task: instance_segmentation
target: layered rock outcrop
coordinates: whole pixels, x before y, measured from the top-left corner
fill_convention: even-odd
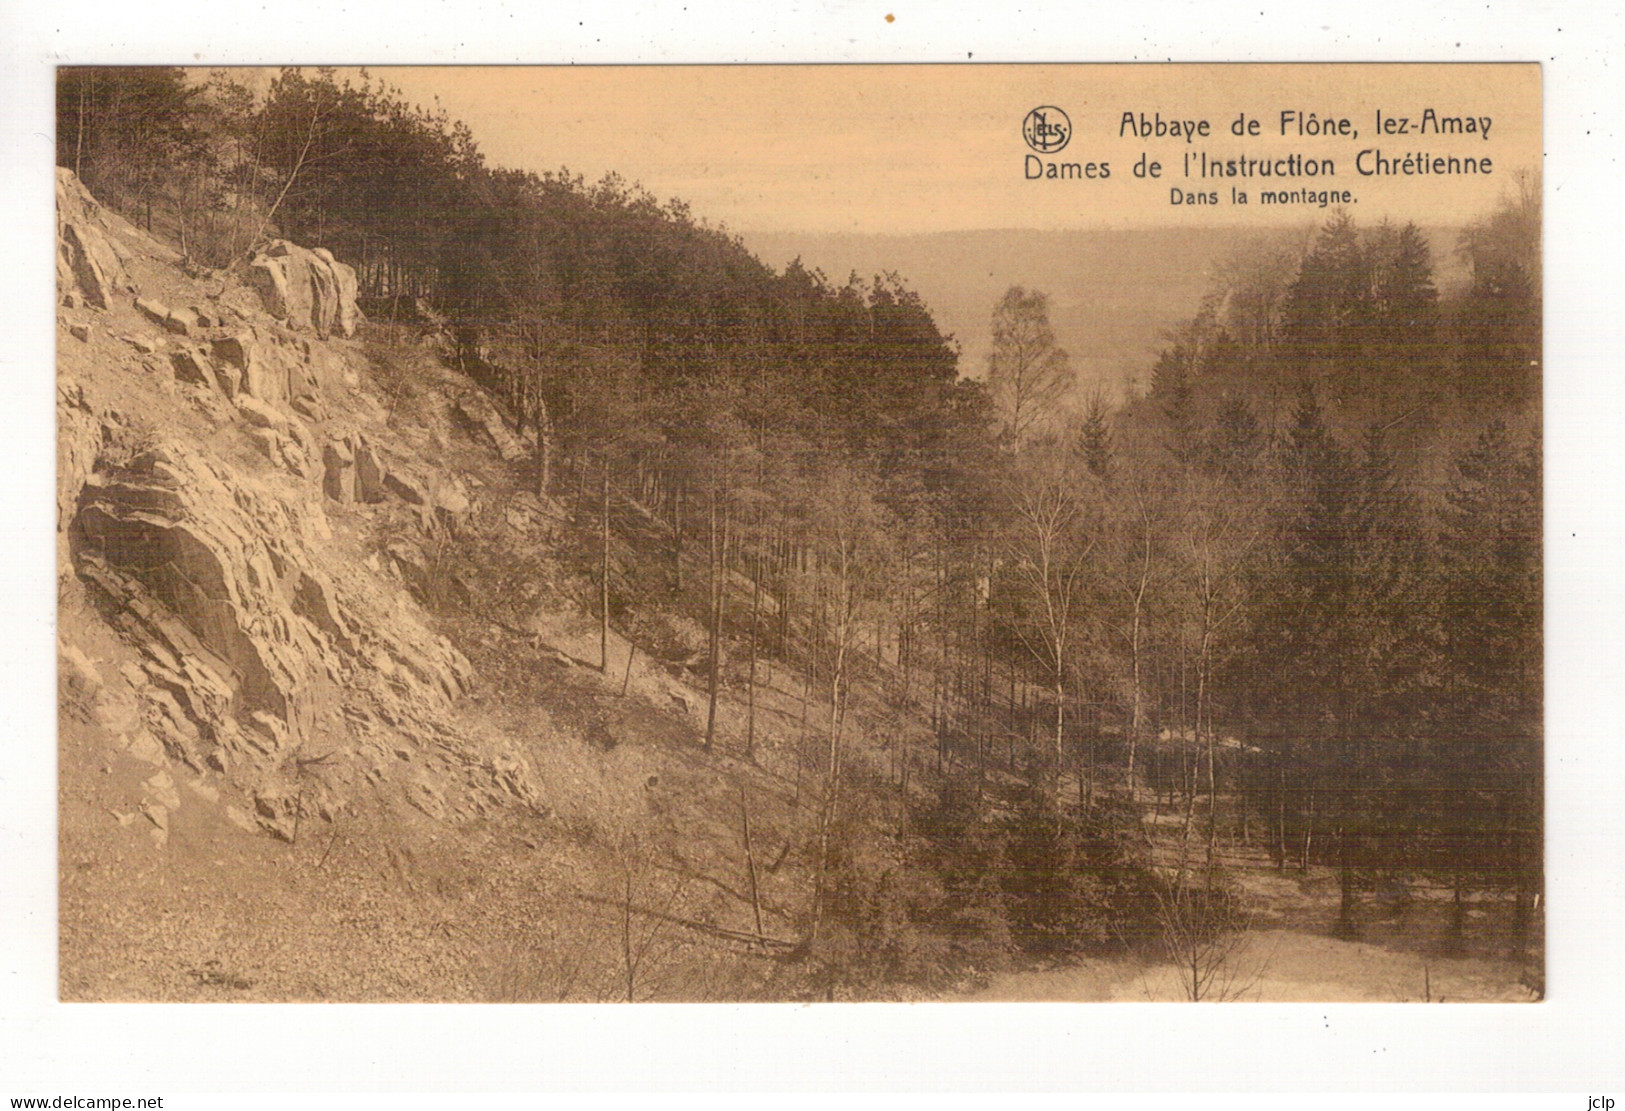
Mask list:
[[[69,172],[58,176],[60,325],[82,342],[62,350],[58,389],[58,569],[65,587],[76,576],[130,653],[116,668],[99,670],[67,637],[60,653],[69,685],[84,676],[84,700],[114,746],[160,768],[182,765],[244,793],[245,808],[225,807],[236,824],[294,839],[301,818],[330,818],[360,792],[376,793],[392,782],[404,800],[434,818],[461,819],[513,801],[536,804],[535,777],[508,738],[471,734],[456,703],[475,680],[469,660],[433,629],[426,610],[452,595],[444,569],[408,537],[463,527],[475,506],[459,477],[430,466],[361,386],[361,353],[323,337],[351,334],[356,325],[354,272],[324,252],[274,242],[248,269],[252,290],[230,273],[180,272],[176,255],[98,205]],[[168,794],[157,790],[151,822],[163,834]],[[345,517],[337,538],[325,507]],[[358,559],[357,547],[385,555]]]
[[[130,281],[126,266],[132,252],[125,240],[139,236],[145,247],[172,260],[173,255],[95,200],[71,170],[58,167],[56,180],[57,236],[56,273],[60,298],[81,297],[90,307],[104,310],[111,307],[114,297],[127,291]]]
[[[354,336],[358,318],[356,303],[357,279],[353,268],[336,260],[325,248],[308,249],[284,240],[275,240],[251,259],[247,270],[249,282],[259,294],[267,312],[296,329],[310,329],[322,338],[335,333],[346,337]]]
[[[460,396],[454,404],[454,413],[470,430],[483,435],[498,453],[504,462],[512,462],[526,458],[531,450],[527,440],[509,431],[505,422],[490,399],[484,393],[471,390]]]
[[[355,571],[341,584],[328,576],[312,546],[328,532],[319,503],[300,504],[252,477],[180,443],[156,445],[113,473],[92,475],[82,486],[76,523],[77,570],[110,601],[120,630],[141,649],[157,709],[147,720],[170,756],[198,769],[213,768],[272,794],[291,757],[311,755],[313,749],[349,749],[384,731],[449,739],[449,710],[474,679],[470,663],[447,641],[436,634],[398,591]],[[507,768],[509,778],[525,779],[517,765]]]
[[[101,423],[93,413],[81,387],[76,382],[59,382],[57,395],[57,569],[59,577],[72,572],[67,533],[76,515],[79,493],[94,468],[102,443]]]

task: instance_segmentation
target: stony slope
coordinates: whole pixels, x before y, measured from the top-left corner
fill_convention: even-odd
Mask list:
[[[247,266],[248,284],[231,275],[184,276],[163,249],[112,217],[86,218],[96,204],[64,171],[59,208],[75,288],[64,290],[63,341],[59,370],[61,576],[76,581],[135,651],[113,674],[72,654],[99,699],[121,745],[200,775],[217,774],[252,801],[244,820],[285,838],[303,817],[330,815],[365,782],[385,779],[396,747],[431,741],[456,754],[456,784],[411,779],[400,788],[437,817],[452,790],[464,812],[486,801],[527,801],[535,794],[522,761],[510,753],[472,751],[450,721],[452,706],[474,680],[468,660],[432,629],[402,581],[351,557],[368,520],[410,520],[418,537],[456,530],[471,508],[459,480],[433,471],[389,431],[383,412],[361,387],[360,353],[342,334],[354,331],[354,276],[339,263],[280,242]],[[163,802],[147,809],[161,839]],[[329,512],[360,519],[336,531]],[[65,627],[64,654],[76,652]]]
[[[59,177],[58,519],[62,992],[75,999],[332,999],[756,997],[787,974],[757,945],[739,943],[751,918],[738,825],[742,798],[777,862],[761,879],[766,934],[787,936],[807,884],[791,846],[808,820],[786,742],[769,735],[757,764],[698,752],[694,679],[679,666],[639,655],[626,675],[627,642],[615,639],[609,676],[598,675],[590,622],[571,598],[586,593],[558,549],[563,510],[524,492],[529,451],[486,397],[439,359],[434,335],[361,323],[349,269],[325,253],[278,242],[232,273],[187,270],[173,251],[99,206],[65,170]],[[792,714],[793,695],[765,693],[762,713]]]

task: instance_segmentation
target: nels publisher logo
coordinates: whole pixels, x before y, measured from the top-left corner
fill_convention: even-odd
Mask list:
[[[1072,128],[1068,115],[1061,109],[1054,106],[1040,106],[1029,112],[1023,122],[1022,129],[1023,137],[1031,149],[1040,153],[1056,153],[1065,148],[1071,137]]]

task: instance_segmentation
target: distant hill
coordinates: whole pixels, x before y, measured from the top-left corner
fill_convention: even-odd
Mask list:
[[[942,329],[956,337],[962,347],[961,374],[982,377],[989,344],[992,306],[1011,284],[1022,284],[1050,294],[1052,323],[1061,344],[1071,353],[1084,390],[1099,386],[1115,399],[1131,375],[1143,391],[1165,331],[1193,315],[1207,289],[1212,265],[1257,233],[1228,228],[1067,231],[992,230],[914,235],[874,235],[827,233],[740,233],[746,247],[777,270],[799,255],[807,267],[820,269],[837,285],[853,270],[866,279],[889,270],[899,272],[924,299]],[[1425,228],[1433,249],[1441,293],[1464,283],[1466,275],[1454,252],[1458,228]],[[1320,221],[1306,221],[1302,229],[1306,242]]]

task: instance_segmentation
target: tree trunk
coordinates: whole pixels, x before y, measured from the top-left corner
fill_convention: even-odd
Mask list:
[[[1156,746],[1153,750],[1152,765],[1153,763],[1152,782],[1153,805],[1152,826],[1154,830],[1159,819],[1163,803],[1163,770],[1161,748]]]
[[[74,172],[76,177],[82,177],[82,155],[85,113],[86,87],[85,82],[81,81],[79,93],[78,118],[76,133]],[[148,230],[150,231],[150,216]]]
[[[1338,934],[1344,938],[1352,938],[1356,935],[1355,912],[1355,895],[1352,842],[1347,825],[1338,826],[1339,853],[1340,905],[1338,925]]]
[[[763,942],[764,934],[759,893],[757,871],[753,851],[749,811],[745,787],[742,782],[740,790],[743,836],[754,917],[755,932],[758,943]]]
[[[1276,830],[1276,860],[1278,872],[1284,872],[1287,853],[1286,834],[1286,755],[1284,748],[1278,755],[1277,817]]]
[[[1141,667],[1141,635],[1144,598],[1149,582],[1150,550],[1151,539],[1149,525],[1145,524],[1143,554],[1141,572],[1133,605],[1131,631],[1131,655],[1132,683],[1127,778],[1128,790],[1131,801],[1135,798],[1135,762],[1137,741],[1144,724]]]
[[[1181,740],[1181,774],[1186,786],[1186,805],[1181,838],[1179,862],[1175,886],[1176,890],[1183,885],[1189,863],[1189,850],[1195,817],[1195,804],[1198,774],[1196,767],[1198,757],[1195,745]],[[1191,755],[1188,764],[1185,755],[1188,750]]]
[[[1211,633],[1204,627],[1198,662],[1198,678],[1195,727],[1197,744],[1201,746],[1205,730],[1206,738],[1205,746],[1209,811],[1207,838],[1207,864],[1210,871],[1215,867],[1218,805],[1216,790],[1215,759],[1216,740],[1210,719],[1208,683],[1211,653]],[[1207,622],[1207,616],[1204,612],[1204,626]]]
[[[1138,738],[1143,725],[1143,710],[1141,690],[1140,659],[1140,617],[1137,606],[1133,618],[1131,645],[1131,680],[1132,684],[1126,776],[1128,793],[1131,803],[1135,798],[1135,767]]]
[[[704,747],[709,752],[714,742],[720,662],[720,648],[721,590],[719,569],[720,549],[717,522],[717,492],[713,487],[709,504],[709,555],[710,621],[708,656],[708,710]]]
[[[1251,762],[1244,761],[1241,765],[1237,778],[1239,796],[1238,813],[1240,824],[1240,841],[1242,846],[1251,848],[1251,807],[1254,801],[1250,786],[1251,780],[1250,771],[1253,766]]]
[[[841,697],[846,647],[844,635],[839,633],[830,675],[831,704],[830,711],[828,766],[833,777],[838,763],[838,750],[840,729],[842,724],[841,707]]]
[[[587,453],[583,450],[575,452],[574,466],[576,482],[576,489],[571,514],[571,522],[579,522],[581,518],[582,507],[588,480],[588,466]]]
[[[601,535],[600,598],[601,617],[600,626],[600,671],[606,674],[608,665],[609,613],[610,528],[609,524],[610,502],[610,480],[609,461],[606,455],[603,461],[601,480]]]
[[[1314,821],[1314,793],[1311,788],[1307,793],[1305,811],[1304,828],[1301,851],[1300,864],[1300,872],[1307,874],[1309,867]]]
[[[911,677],[913,661],[913,613],[914,599],[911,550],[911,546],[905,537],[903,572],[904,595],[901,619],[898,632],[898,663],[902,673],[902,698],[906,705],[911,693]]]
[[[749,663],[747,687],[747,722],[746,759],[754,759],[754,749],[756,693],[757,634],[761,594],[761,581],[763,570],[761,554],[759,550],[754,561],[752,575],[753,583],[749,643]],[[758,515],[758,531],[760,531],[760,515]]]
[[[634,997],[635,962],[632,950],[631,933],[632,905],[632,877],[630,863],[625,867],[622,924],[622,949],[625,980],[625,1001],[631,1003]]]
[[[536,445],[535,458],[538,497],[545,500],[548,495],[551,483],[551,455],[552,427],[549,410],[538,388],[534,401],[533,419],[535,425]]]
[[[679,484],[674,492],[673,559],[674,593],[681,595],[682,587],[683,512],[686,491],[686,487]]]
[[[1457,873],[1454,879],[1452,898],[1452,910],[1447,943],[1451,951],[1458,954],[1466,952],[1466,908],[1464,900],[1465,878],[1463,874]]]
[[[1056,725],[1054,742],[1055,798],[1059,800],[1060,782],[1063,765],[1064,741],[1064,677],[1058,658],[1054,691],[1056,702]]]

